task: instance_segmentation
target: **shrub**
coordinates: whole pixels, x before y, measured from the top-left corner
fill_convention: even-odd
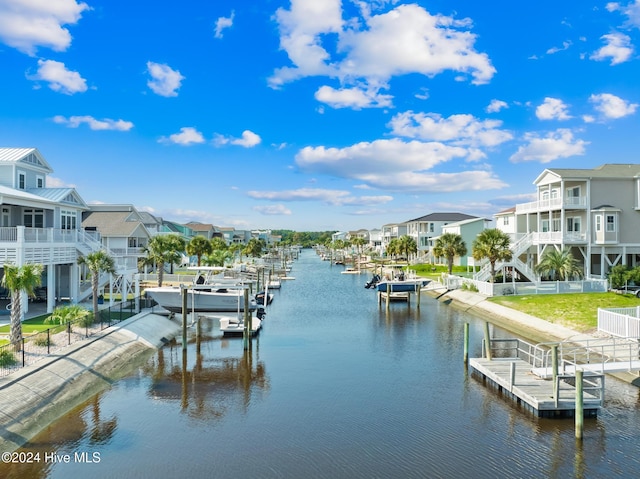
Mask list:
[[[46,333],[41,333],[36,335],[33,339],[33,341],[36,346],[45,347],[49,346],[53,344],[50,340],[50,336]]]
[[[0,350],[0,367],[14,366],[18,362],[13,352],[6,347],[1,349]]]

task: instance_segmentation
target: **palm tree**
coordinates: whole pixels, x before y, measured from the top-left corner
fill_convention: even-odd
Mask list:
[[[259,257],[262,253],[265,246],[263,241],[259,239],[255,238],[251,238],[246,246],[243,251],[246,254],[253,257]]]
[[[417,246],[416,242],[414,238],[408,235],[403,235],[405,236],[400,237],[398,242],[398,246],[399,252],[404,254],[408,263],[410,254],[415,254],[417,251]]]
[[[168,235],[162,235],[154,236],[143,249],[145,256],[142,260],[143,264],[155,266],[158,277],[158,286],[161,287],[163,282],[164,268],[165,263],[175,264],[180,258],[180,254],[185,248],[185,242],[180,236],[173,234]]]
[[[229,249],[229,246],[223,238],[218,237],[214,237],[209,240],[211,247],[212,251],[215,250],[224,250]]]
[[[452,274],[453,263],[454,257],[458,256],[458,258],[467,254],[467,248],[465,243],[463,240],[461,235],[453,233],[445,233],[438,238],[437,237],[433,250],[433,254],[437,257],[442,257],[446,258],[448,266],[448,273]]]
[[[22,337],[21,320],[23,314],[21,300],[23,291],[29,296],[33,296],[35,288],[41,284],[41,277],[43,269],[43,265],[39,264],[27,264],[20,266],[4,264],[4,274],[2,280],[2,286],[11,291],[10,340],[16,351],[20,351],[22,346]]]
[[[239,255],[239,261],[242,262],[242,256],[245,245],[241,243],[232,243],[232,244],[228,246],[228,250],[235,256],[236,253],[240,254]]]
[[[189,256],[197,256],[197,265],[200,266],[202,256],[210,254],[213,249],[211,243],[208,239],[201,235],[197,235],[192,238],[186,246],[186,251]]]
[[[392,257],[393,258],[394,257],[401,252],[399,248],[399,238],[394,238],[389,241],[389,242],[386,248],[386,254]]]
[[[232,253],[228,250],[213,250],[212,252],[203,257],[203,264],[210,266],[224,266],[226,262],[232,258]]]
[[[560,251],[556,249],[546,252],[534,270],[538,274],[548,276],[550,280],[567,280],[577,276],[582,278],[582,270],[578,262],[573,256],[569,248],[565,248],[564,250]]]
[[[98,296],[99,278],[102,271],[111,274],[115,274],[115,262],[113,258],[103,250],[99,250],[91,253],[86,256],[80,256],[76,262],[80,265],[86,265],[91,274],[91,282],[94,320],[97,320],[98,316]]]
[[[510,249],[510,237],[505,233],[498,229],[484,229],[473,242],[472,251],[472,255],[475,260],[480,261],[484,259],[488,259],[491,266],[491,282],[494,282],[496,273],[495,270],[495,265],[497,261],[510,261],[512,257],[512,253]]]

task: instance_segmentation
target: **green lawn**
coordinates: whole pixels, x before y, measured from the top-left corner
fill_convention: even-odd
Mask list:
[[[46,330],[55,326],[54,324],[48,324],[43,321],[50,316],[47,314],[26,320],[22,324],[22,330],[24,334],[29,334]],[[7,325],[0,327],[0,334],[8,334],[10,331],[10,325]]]
[[[640,306],[640,299],[630,294],[619,294],[608,292],[606,293],[559,294],[520,296],[504,296],[488,298],[489,301],[535,316],[553,323],[562,325],[581,332],[592,330],[597,327],[597,308],[619,308]]]

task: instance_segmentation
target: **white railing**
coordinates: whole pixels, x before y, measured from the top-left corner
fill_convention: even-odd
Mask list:
[[[629,308],[616,308],[608,309],[598,308],[598,331],[614,336],[624,338],[631,338],[640,339],[640,306]]]
[[[555,231],[553,232],[537,232],[531,233],[533,244],[550,243],[554,244],[563,243],[583,243],[587,242],[587,237],[586,233],[576,232],[570,232],[566,233],[561,231]]]
[[[519,204],[516,205],[516,214],[519,214],[529,212],[534,212],[548,210],[559,209],[563,207],[584,208],[587,204],[587,200],[585,196],[578,197],[553,198],[531,202]]]
[[[529,295],[571,293],[598,292],[606,292],[608,288],[608,283],[606,279],[596,279],[577,281],[549,281],[527,282],[506,282],[492,283],[475,279],[464,278],[452,275],[446,278],[446,285],[448,289],[459,289],[465,284],[472,285],[482,294],[486,296]]]

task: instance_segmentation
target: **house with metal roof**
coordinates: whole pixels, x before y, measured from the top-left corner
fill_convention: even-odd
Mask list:
[[[52,313],[57,301],[64,298],[76,302],[90,294],[90,288],[81,287],[81,271],[77,264],[77,259],[80,254],[86,255],[102,247],[96,234],[84,231],[81,227],[82,213],[90,209],[74,188],[47,188],[47,176],[54,171],[36,148],[0,148],[0,264],[14,264],[20,266],[29,263],[39,263],[44,265],[42,282],[47,302],[47,311]]]
[[[569,249],[574,257],[582,266],[585,276],[604,278],[612,267],[619,264],[635,267],[640,265],[640,164],[605,164],[592,169],[573,169],[547,168],[534,180],[536,200],[528,203],[516,204],[514,213],[497,214],[497,227],[511,235],[514,255],[513,266],[526,276],[533,279],[533,269],[547,251]]]

